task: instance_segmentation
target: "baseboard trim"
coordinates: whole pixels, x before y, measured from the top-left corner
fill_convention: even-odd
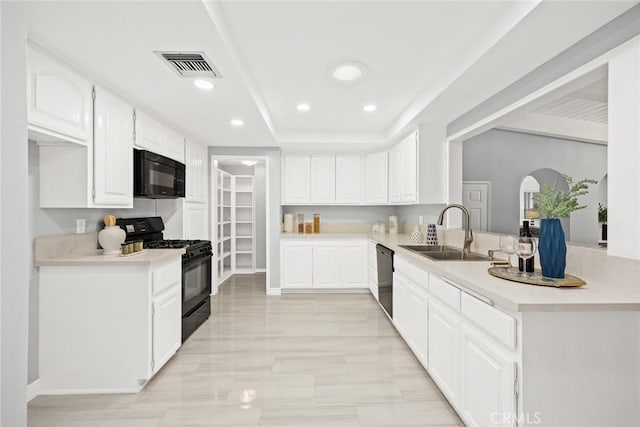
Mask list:
[[[279,288],[268,288],[267,291],[267,295],[270,296],[280,296],[281,294],[281,289]]]
[[[26,399],[28,403],[40,394],[40,381],[41,380],[37,379],[27,385],[26,392]]]
[[[99,388],[95,389],[91,388],[87,389],[82,388],[78,389],[71,388],[55,389],[40,388],[38,395],[44,396],[47,395],[69,395],[92,394],[126,394],[139,393],[143,389],[144,385],[138,387],[132,388],[113,388],[101,389]]]
[[[289,289],[283,289],[281,293],[287,293],[310,294],[328,293],[339,294],[352,294],[371,293],[368,288],[304,288],[291,288]]]

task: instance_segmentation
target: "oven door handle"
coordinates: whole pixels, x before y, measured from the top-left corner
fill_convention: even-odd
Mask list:
[[[212,250],[198,255],[194,257],[186,258],[184,259],[184,263],[185,265],[189,265],[206,257],[211,258],[212,258],[213,254]]]

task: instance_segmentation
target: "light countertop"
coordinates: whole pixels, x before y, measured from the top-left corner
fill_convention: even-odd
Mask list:
[[[82,254],[73,254],[36,260],[36,266],[40,267],[45,266],[90,266],[123,265],[127,266],[132,265],[149,265],[166,262],[172,258],[179,257],[185,252],[185,248],[179,249],[146,249],[141,253],[127,256],[113,255],[103,255],[101,250],[96,250]]]
[[[292,238],[365,238],[384,245],[395,251],[395,256],[400,256],[412,264],[439,275],[489,299],[497,306],[511,312],[538,311],[569,311],[640,310],[640,262],[586,251],[583,256],[591,257],[580,264],[581,272],[575,272],[568,268],[568,273],[577,275],[588,283],[584,286],[577,288],[560,288],[537,286],[516,283],[491,276],[487,271],[490,266],[490,261],[433,261],[399,246],[413,244],[408,234],[391,235],[387,234],[343,233],[309,234],[286,233],[281,235],[281,239]]]

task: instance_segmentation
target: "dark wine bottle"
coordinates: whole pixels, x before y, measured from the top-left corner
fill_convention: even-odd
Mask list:
[[[519,265],[519,269],[521,272],[534,273],[534,264],[535,266],[534,255],[525,261],[521,258],[518,259]],[[528,221],[523,221],[523,226],[520,235],[520,242],[526,242],[531,240],[532,236],[530,230]]]

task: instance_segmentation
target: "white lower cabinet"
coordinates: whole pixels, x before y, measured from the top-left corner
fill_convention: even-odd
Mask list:
[[[370,291],[377,301],[379,299],[378,290],[377,263],[377,254],[376,243],[370,241],[367,243],[368,251],[368,279],[369,287]]]
[[[181,299],[182,264],[181,255],[178,251],[164,259],[151,264],[127,263],[114,265],[105,260],[104,265],[64,265],[39,267],[39,350],[39,371],[42,394],[127,393],[138,392],[173,355],[181,345]]]
[[[281,283],[282,288],[311,288],[313,283],[313,250],[311,242],[297,241],[286,241],[281,243],[281,274],[282,278]]]
[[[431,376],[453,405],[458,401],[458,377],[459,371],[458,367],[459,345],[459,320],[456,315],[444,306],[435,301],[430,300],[428,306],[429,311],[428,316],[428,345],[429,349],[428,358],[428,366]]]
[[[312,246],[313,252],[313,287],[322,288],[336,288],[340,286],[339,255],[339,245],[335,242],[314,242]]]
[[[408,294],[406,300],[408,316],[407,314],[407,324],[406,333],[409,340],[409,344],[419,361],[426,366],[427,362],[428,330],[428,299],[426,290],[422,289],[421,286],[412,282],[408,282]]]
[[[365,239],[331,239],[297,238],[295,239],[281,241],[281,285],[283,289],[292,288],[310,288],[343,289],[368,288],[367,265],[367,245]]]
[[[175,353],[180,346],[181,338],[181,286],[176,286],[153,300],[152,307],[152,369],[153,373],[157,372]]]
[[[408,310],[408,287],[407,280],[401,275],[394,273],[393,278],[392,310],[393,316],[393,322],[401,336],[406,339],[407,334]]]
[[[497,425],[512,426],[513,423],[503,423],[510,418],[501,416],[495,414],[514,414],[516,407],[516,398],[514,394],[514,383],[516,378],[517,366],[511,357],[492,345],[480,334],[463,324],[461,328],[461,342],[460,373],[460,406],[464,409],[461,414],[467,426],[493,426]]]

